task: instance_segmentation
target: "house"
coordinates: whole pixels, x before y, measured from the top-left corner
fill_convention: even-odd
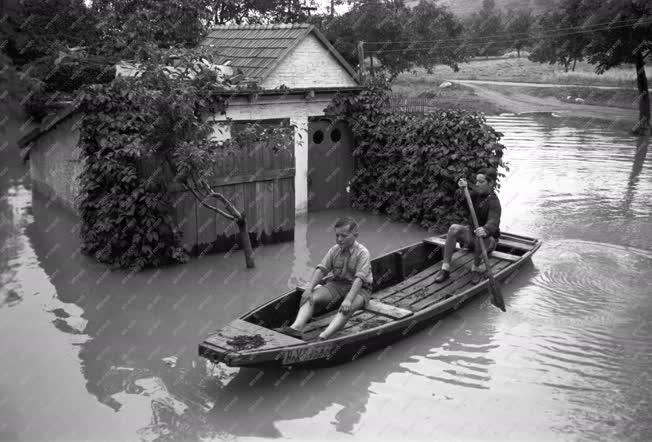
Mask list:
[[[353,138],[349,127],[343,121],[332,121],[324,117],[324,110],[338,92],[355,93],[362,88],[353,69],[314,26],[306,24],[277,24],[273,25],[228,25],[214,27],[200,45],[214,54],[216,64],[226,65],[257,83],[260,88],[234,91],[225,114],[212,116],[216,137],[230,137],[230,131],[241,123],[255,121],[272,124],[281,120],[289,121],[295,128],[294,146],[286,156],[278,157],[260,149],[250,152],[247,160],[224,168],[225,176],[216,182],[222,192],[245,210],[254,236],[263,242],[292,239],[295,216],[311,211],[347,207],[349,203],[346,188],[353,171]],[[29,147],[30,170],[35,190],[56,200],[76,212],[78,189],[77,177],[81,169],[77,146],[79,113],[69,110],[42,123],[40,130],[25,137],[22,144]],[[219,249],[230,248],[236,237],[232,224],[204,208],[177,187],[174,197],[182,201],[177,204],[177,219],[183,218],[184,239],[188,249],[204,249],[207,244]]]

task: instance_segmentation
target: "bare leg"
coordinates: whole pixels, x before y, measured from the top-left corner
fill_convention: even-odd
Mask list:
[[[482,239],[474,237],[474,258],[473,263],[474,269],[478,269],[479,267],[483,265],[481,247],[479,241],[482,240],[484,241],[485,247],[488,253],[495,248],[495,241],[493,238],[489,237]]]
[[[364,298],[358,294],[354,299],[352,303],[350,311],[345,316],[342,312],[338,312],[328,326],[320,335],[322,337],[327,339],[334,333],[341,329],[350,318],[354,312],[363,308],[364,304]]]
[[[314,313],[316,306],[323,306],[328,304],[331,300],[331,294],[325,287],[321,286],[313,291],[312,298],[301,306],[294,322],[290,327],[296,330],[301,331],[311,319]]]
[[[444,249],[443,263],[445,267],[449,267],[451,262],[452,256],[455,250],[456,243],[460,240],[467,241],[467,237],[469,230],[467,226],[456,224],[454,224],[449,228]]]

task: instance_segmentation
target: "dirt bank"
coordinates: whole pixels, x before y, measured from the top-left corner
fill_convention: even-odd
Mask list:
[[[540,112],[554,113],[562,117],[572,117],[585,118],[595,121],[602,121],[613,128],[629,132],[634,126],[639,117],[638,112],[635,108],[629,108],[589,104],[583,104],[563,101],[551,96],[536,96],[527,91],[527,87],[494,81],[490,82],[468,82],[464,80],[454,80],[453,83],[470,89],[477,99],[476,106],[480,108],[486,107],[486,115],[496,114],[492,110],[497,108],[506,113],[514,113],[518,114]],[[561,89],[565,85],[558,85]],[[554,88],[556,85],[548,85]]]

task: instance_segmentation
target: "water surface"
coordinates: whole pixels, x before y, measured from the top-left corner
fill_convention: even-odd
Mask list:
[[[544,244],[532,261],[503,288],[508,313],[502,313],[480,298],[424,331],[386,349],[345,365],[315,371],[234,369],[196,358],[196,346],[204,335],[252,307],[306,280],[333,240],[331,223],[339,214],[352,213],[362,221],[361,240],[375,256],[422,239],[426,232],[414,226],[390,222],[380,216],[350,211],[319,212],[298,220],[295,242],[257,248],[257,269],[246,270],[240,253],[203,256],[189,264],[136,273],[112,272],[79,252],[77,220],[31,191],[25,168],[8,149],[0,150],[1,164],[9,164],[0,178],[0,350],[4,356],[0,376],[0,440],[247,440],[273,438],[313,439],[560,440],[649,440],[651,433],[652,299],[649,287],[652,283],[652,173],[645,140],[615,132],[595,122],[564,120],[547,115],[492,117],[489,122],[502,132],[510,169],[502,182],[503,230],[543,238]],[[17,128],[5,123],[3,137],[15,138]]]

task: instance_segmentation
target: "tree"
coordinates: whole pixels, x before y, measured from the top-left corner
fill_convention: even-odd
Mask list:
[[[251,145],[265,140],[268,148],[275,150],[285,149],[293,147],[294,127],[287,125],[265,127],[258,123],[250,123],[229,139],[217,141],[211,138],[213,123],[204,116],[224,109],[226,88],[215,85],[228,84],[228,79],[218,78],[210,62],[210,55],[201,51],[182,51],[173,53],[171,58],[165,57],[154,61],[148,65],[148,71],[144,76],[145,81],[149,81],[162,93],[144,94],[149,100],[147,107],[154,110],[157,118],[150,127],[149,140],[154,151],[163,158],[176,178],[196,199],[202,206],[236,223],[238,227],[247,268],[255,266],[244,210],[240,210],[220,192],[210,185],[217,163],[244,146]],[[177,75],[170,75],[164,72],[165,66],[171,65],[174,60]]]
[[[573,71],[577,61],[581,61],[584,56],[584,51],[589,42],[589,33],[583,27],[593,12],[593,8],[583,0],[569,0],[554,5],[539,18],[535,32],[537,42],[532,49],[529,59],[536,62],[562,65],[567,72],[571,66]]]
[[[463,43],[463,37],[464,29],[460,21],[445,7],[429,2],[421,0],[417,6],[413,8],[408,25],[408,37],[412,42],[406,55],[413,64],[430,69],[437,64],[444,64],[449,66],[457,72],[459,63],[468,60],[470,53]]]
[[[364,52],[372,65],[376,59],[381,63],[382,67],[394,75],[417,66],[429,68],[438,63],[444,63],[456,69],[458,63],[464,61],[467,54],[462,45],[461,37],[463,29],[460,23],[448,9],[430,2],[422,1],[413,9],[407,8],[402,0],[356,0],[349,11],[341,16],[314,18],[313,22],[324,30],[327,37],[352,65],[358,65],[357,42],[364,41]]]
[[[470,50],[474,55],[481,56],[493,56],[498,55],[507,48],[504,30],[504,18],[502,12],[495,8],[495,4],[494,0],[484,0],[482,9],[472,14],[466,22],[468,45]]]
[[[645,61],[652,51],[652,4],[645,0],[568,0],[554,5],[543,15],[539,23],[538,43],[530,56],[531,60],[541,62],[560,63],[568,70],[569,65],[584,58],[595,67],[596,73],[602,73],[613,67],[625,64],[633,64],[635,68],[637,87],[639,92],[639,120],[634,128],[634,132],[644,134],[650,132],[650,101],[647,77],[645,71]]]
[[[15,64],[22,65],[44,56],[53,54],[68,47],[83,46],[97,37],[96,18],[82,0],[23,0],[20,7],[15,7],[8,10],[6,19],[2,25],[3,37],[6,42],[5,51],[12,59]]]
[[[211,184],[219,164],[245,146],[264,141],[268,148],[277,150],[292,148],[294,139],[294,128],[288,124],[269,127],[256,123],[247,124],[232,137],[224,140],[213,138],[214,122],[208,117],[223,112],[233,91],[242,87],[251,88],[248,83],[237,83],[237,76],[233,77],[212,63],[210,53],[202,50],[175,50],[171,51],[155,51],[139,66],[136,75],[127,78],[118,77],[111,83],[86,88],[81,109],[85,116],[80,131],[80,150],[85,156],[85,168],[81,175],[82,200],[80,207],[83,223],[81,233],[84,250],[95,255],[97,259],[124,267],[157,265],[169,257],[178,258],[182,254],[179,250],[179,231],[171,217],[168,187],[171,183],[179,183],[204,207],[237,224],[247,267],[255,267],[245,213]]]
[[[365,41],[365,55],[369,56],[372,69],[374,69],[374,59],[378,60],[391,74],[395,75],[409,68],[411,63],[407,51],[410,44],[406,26],[409,21],[410,13],[409,9],[400,2],[386,2],[379,0],[365,0],[356,5],[351,12],[356,18],[354,23],[356,40]]]
[[[516,11],[510,11],[507,16],[506,21],[506,36],[508,39],[509,44],[517,50],[517,55],[520,59],[520,50],[524,47],[529,45],[531,41],[531,34],[534,18],[530,10],[518,10]]]
[[[646,0],[606,0],[600,1],[592,0],[585,3],[595,8],[591,18],[591,34],[585,51],[588,62],[595,65],[596,73],[602,73],[611,68],[624,64],[633,64],[635,68],[637,85],[639,93],[639,120],[634,128],[634,132],[640,134],[650,134],[650,99],[647,79],[645,69],[645,60],[652,52],[652,3]]]
[[[307,18],[306,14],[302,8],[308,2],[300,0],[198,0],[197,3],[203,3],[207,11],[209,11],[209,24],[222,24],[267,23],[276,22],[293,23],[305,21]]]
[[[138,58],[148,53],[147,48],[168,48],[173,46],[192,47],[196,46],[207,30],[204,23],[209,19],[209,12],[205,2],[192,0],[93,0],[92,11],[95,16],[100,17],[98,25],[100,32],[99,38],[89,43],[92,47],[91,52],[128,58]]]

